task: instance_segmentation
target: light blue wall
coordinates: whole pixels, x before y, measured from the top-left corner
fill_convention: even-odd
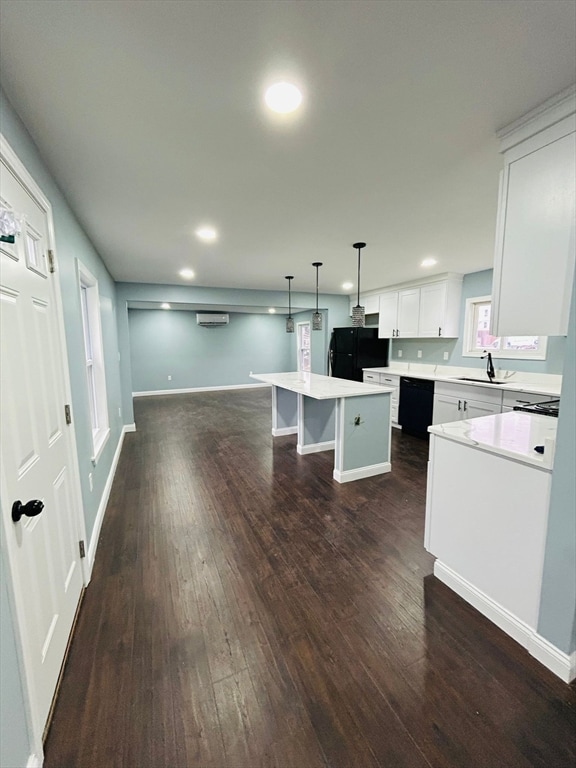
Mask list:
[[[555,460],[553,475],[539,619],[538,632],[561,650],[568,653],[576,650],[576,429],[576,279],[572,297],[570,325],[566,348],[566,357],[563,378]]]
[[[249,375],[251,371],[255,373],[279,372],[288,370],[290,354],[289,345],[291,338],[285,331],[285,321],[282,315],[231,313],[228,326],[210,328],[197,326],[196,312],[186,311],[144,310],[129,310],[129,324],[133,392],[231,385],[257,384]]]
[[[215,304],[228,306],[232,314],[234,306],[273,306],[277,308],[286,307],[287,295],[285,291],[261,291],[242,289],[211,288],[183,285],[166,285],[131,283],[116,283],[116,291],[118,314],[118,329],[121,359],[122,383],[122,406],[126,423],[133,422],[132,391],[150,391],[140,390],[136,383],[141,384],[146,363],[140,360],[144,348],[138,341],[138,346],[133,345],[130,335],[129,311],[126,303],[133,301],[146,301],[211,305]],[[314,333],[312,345],[312,363],[314,372],[326,373],[327,342],[331,327],[350,325],[348,296],[320,294],[319,301],[324,317],[323,331]],[[283,363],[285,370],[296,370],[296,334],[284,334],[285,341],[280,341],[275,349],[289,350]],[[300,307],[315,307],[315,294],[292,292],[292,305]],[[216,386],[228,383],[250,383],[250,379],[232,382],[219,375],[211,378],[213,384],[203,386]],[[165,378],[159,389],[168,389],[170,384]],[[221,329],[199,329],[207,333],[218,333]],[[137,379],[133,379],[133,364],[138,368]],[[285,316],[275,318],[284,325]],[[308,310],[304,315],[311,318],[312,310]],[[257,369],[248,363],[247,371]],[[210,336],[214,339],[223,339],[227,337]],[[238,358],[244,367],[244,358]],[[195,319],[195,312],[190,312],[191,316]]]
[[[118,414],[121,395],[115,309],[115,284],[85,234],[47,168],[25,127],[7,100],[4,93],[0,90],[0,128],[4,137],[52,204],[55,232],[58,272],[61,288],[72,394],[73,422],[77,443],[81,478],[84,516],[89,539],[116,447],[121,433],[121,420]],[[76,278],[76,258],[80,259],[98,280],[100,295],[111,435],[96,468],[91,463],[91,450],[90,424],[83,356],[83,346],[78,286]],[[0,737],[2,765],[25,765],[32,748],[25,726],[26,716],[23,707],[23,684],[14,655],[16,646],[13,615],[5,599],[5,585],[3,579],[1,596],[2,714],[0,721]],[[0,551],[0,568],[7,569],[3,545]],[[93,472],[94,490],[89,490],[88,475]],[[10,703],[10,715],[4,707],[4,702]]]
[[[476,358],[462,356],[462,344],[466,299],[492,294],[492,269],[465,275],[463,282],[459,339],[413,339],[391,340],[391,362],[399,362],[398,350],[402,350],[401,362],[414,362],[431,364],[483,368],[486,362]],[[523,372],[561,374],[566,343],[566,337],[548,337],[547,359],[543,361],[535,361],[498,358],[495,362],[496,367],[506,367]],[[444,360],[444,352],[448,352],[450,359]],[[422,350],[422,357],[418,358],[417,352]]]

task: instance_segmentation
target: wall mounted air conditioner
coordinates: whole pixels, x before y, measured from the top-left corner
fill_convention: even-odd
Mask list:
[[[197,313],[197,324],[206,327],[226,326],[229,322],[229,314],[205,313]]]

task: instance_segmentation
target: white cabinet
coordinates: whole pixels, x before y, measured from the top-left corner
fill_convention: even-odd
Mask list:
[[[420,287],[420,303],[419,314],[418,337],[452,337],[457,338],[459,334],[462,280],[447,280]]]
[[[373,294],[375,295],[364,296],[360,295],[360,305],[364,307],[366,315],[371,314],[379,314],[379,304],[380,294]],[[357,305],[358,301],[357,296],[355,296],[350,299],[350,309],[349,313],[351,317],[353,307]]]
[[[462,278],[451,278],[423,285],[386,292],[380,295],[379,314],[379,338],[458,337],[461,301]]]
[[[492,313],[492,327],[494,335],[566,335],[575,261],[576,151],[576,97],[572,95],[558,101],[547,110],[528,115],[517,124],[500,133],[505,164],[501,180],[496,239]]]
[[[494,384],[492,388],[487,387],[443,382],[436,382],[435,389],[432,424],[440,424],[494,414],[500,413],[502,404],[502,393]]]
[[[399,400],[399,375],[368,371],[364,371],[362,380],[366,383],[376,384],[388,387],[392,387],[395,389],[391,394],[391,422],[393,427],[399,428],[398,420]]]

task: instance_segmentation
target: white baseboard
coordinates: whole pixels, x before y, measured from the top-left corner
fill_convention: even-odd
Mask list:
[[[391,462],[384,462],[355,469],[341,471],[334,468],[333,477],[338,483],[345,483],[381,474],[387,473],[391,471]]]
[[[218,391],[240,389],[267,388],[272,386],[263,382],[258,384],[248,384],[228,385],[208,387],[201,387],[178,389],[174,389],[147,391],[132,392],[132,397],[138,397],[160,395],[182,394],[200,392]]]
[[[528,650],[531,655],[565,682],[570,682],[576,678],[576,652],[570,655],[561,651],[540,635],[531,627],[477,588],[450,568],[436,559],[434,566],[434,575],[453,590],[522,646]]]
[[[276,428],[272,428],[272,434],[274,437],[279,436],[289,435],[298,433],[298,426],[293,426],[292,427]]]
[[[297,444],[297,452],[302,455],[313,453],[326,451],[330,450],[334,450],[335,446],[335,440],[311,444],[307,444],[305,445]]]
[[[43,758],[35,754],[31,754],[28,759],[26,764],[26,768],[42,768],[43,762]]]
[[[124,437],[127,432],[136,432],[135,424],[129,424],[123,426],[119,441],[117,446],[99,505],[86,556],[86,580],[85,587],[89,583],[91,576],[94,563],[100,533],[115,474],[123,445]]]

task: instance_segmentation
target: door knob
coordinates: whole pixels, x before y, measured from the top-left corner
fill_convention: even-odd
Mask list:
[[[40,500],[30,500],[24,506],[20,500],[18,500],[13,503],[12,510],[12,519],[14,523],[19,522],[22,516],[34,517],[41,513],[44,508],[44,503]]]

